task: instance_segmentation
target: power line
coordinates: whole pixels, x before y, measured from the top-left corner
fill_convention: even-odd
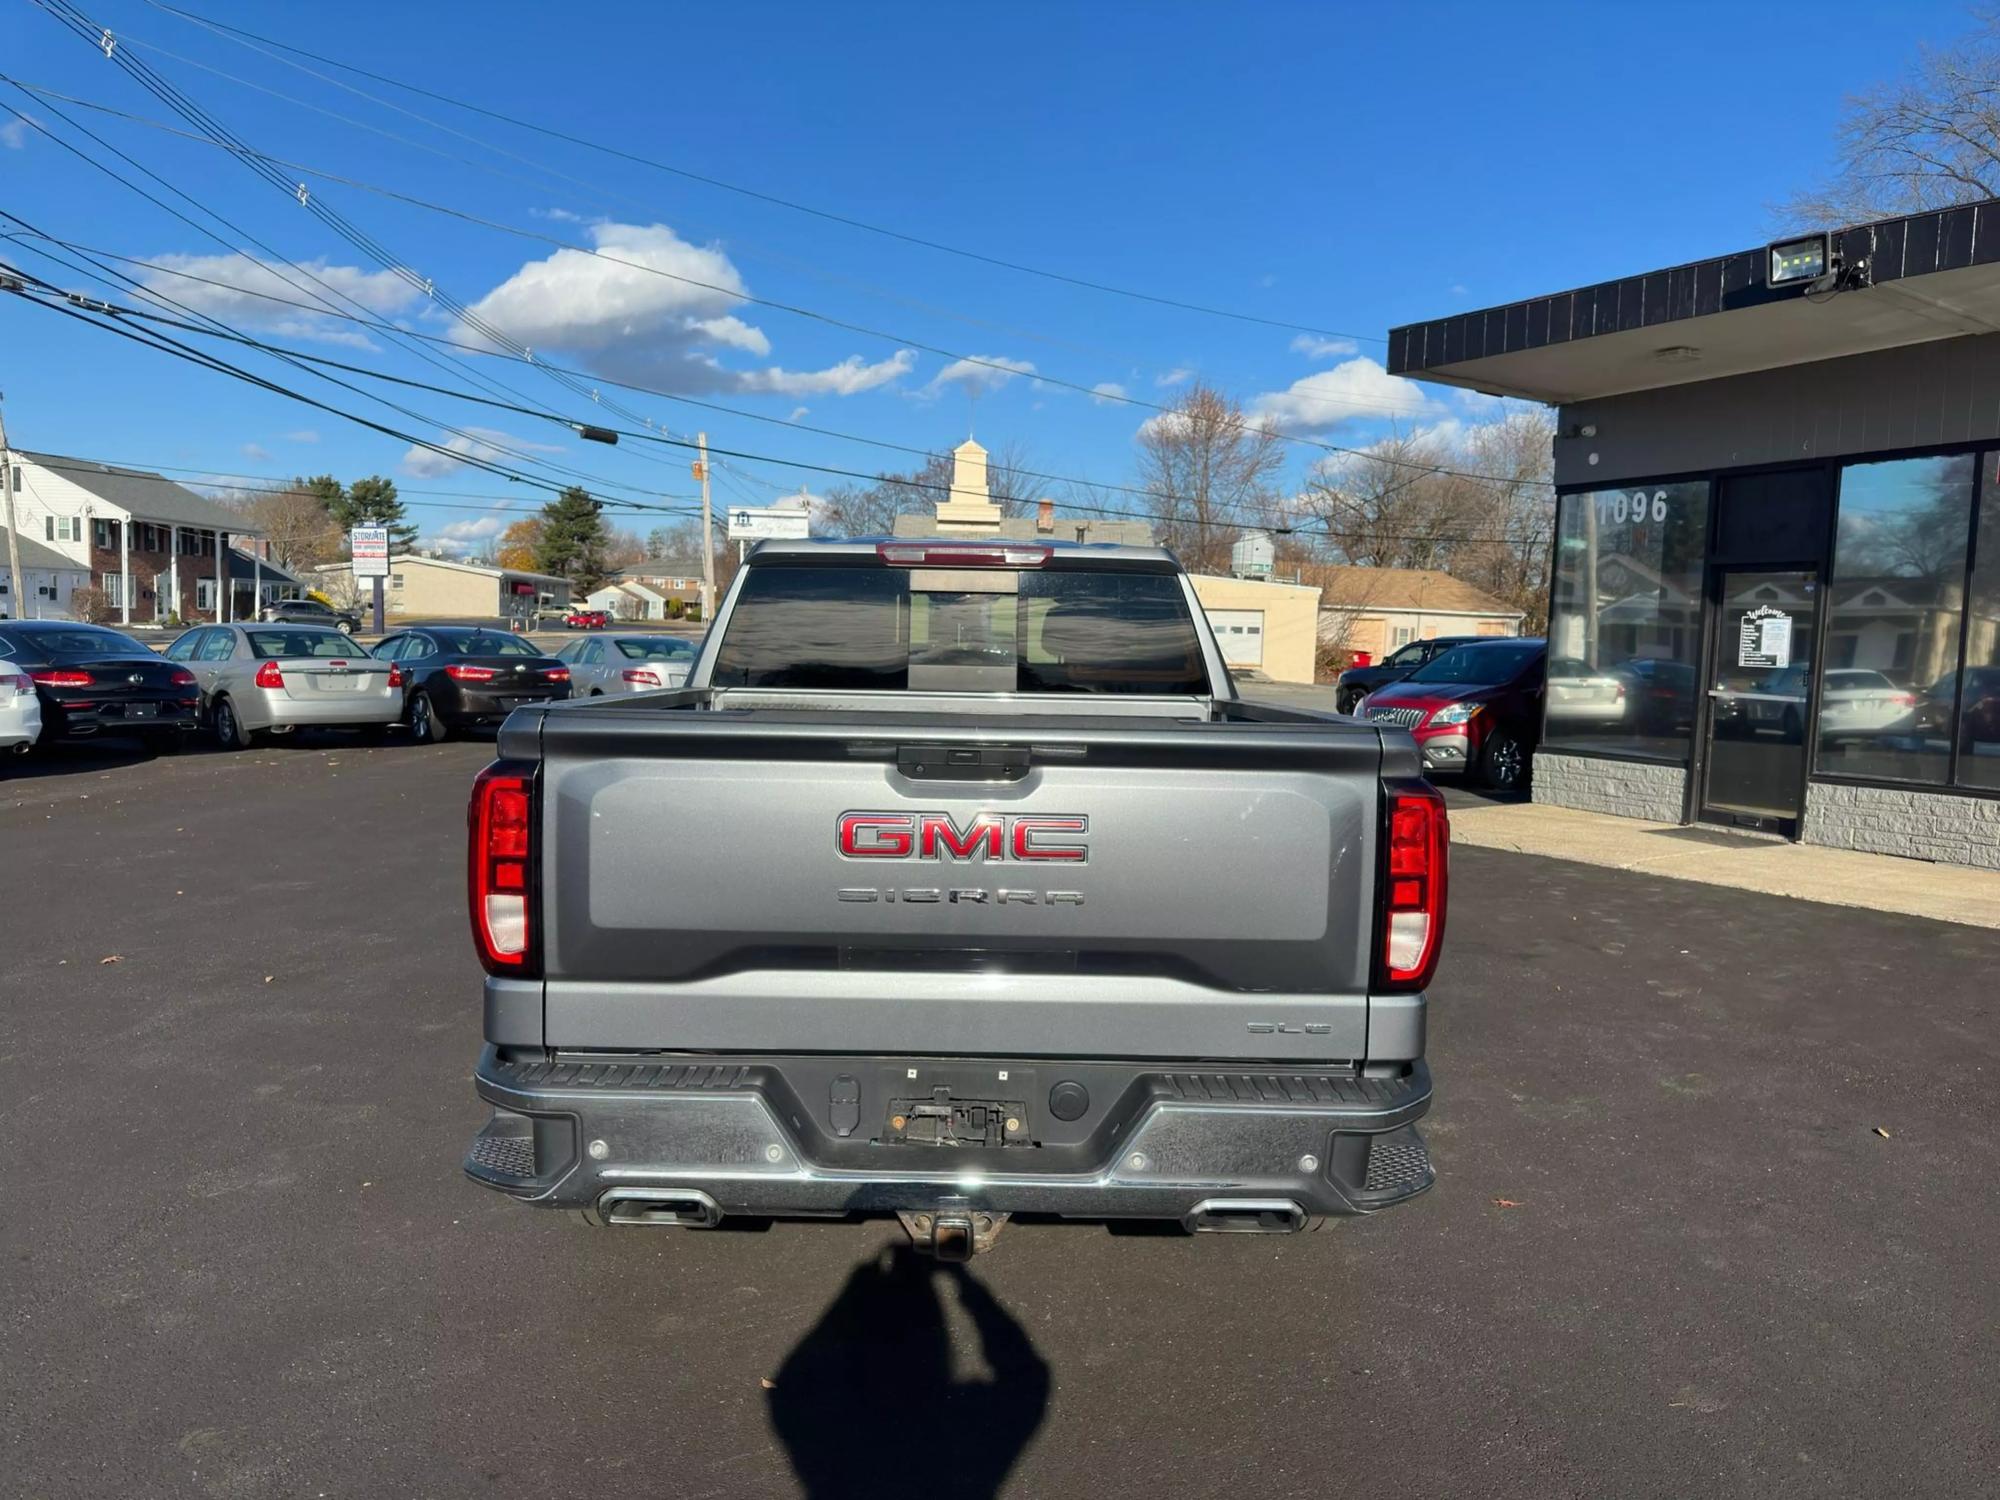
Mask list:
[[[1377,336],[1346,333],[1146,292],[1030,265],[901,231],[755,189],[600,143],[462,100],[202,16],[156,0],[148,0],[156,8],[248,47],[254,43],[286,52],[522,129],[771,205],[911,245],[1083,289],[1223,319],[1327,337],[1387,342]],[[451,128],[404,110],[435,129]],[[348,87],[305,68],[301,70],[337,86]]]
[[[1026,372],[989,357],[971,355],[912,337],[843,319],[808,307],[761,296],[675,272],[540,231],[513,225],[365,180],[185,132],[165,123],[0,74],[0,78],[37,97],[58,99],[148,128],[238,154],[247,150],[268,164],[375,194],[435,214],[704,290],[727,298],[932,355],[975,369],[989,370],[1004,379],[1029,378],[1040,383],[1090,397],[1099,402],[1129,406],[1160,414],[1172,414],[1176,408],[1125,393],[1115,394],[1102,389],[1103,382],[1091,385],[1038,371]],[[1279,441],[1332,454],[1372,457],[1361,450],[1287,432],[1248,421],[1227,424],[1247,434],[1267,434]],[[1321,395],[1300,398],[1317,405],[1349,407],[1365,413],[1381,413],[1385,404]],[[1430,468],[1404,460],[1377,458],[1400,467]],[[1414,416],[1423,408],[1399,408]],[[1459,477],[1494,478],[1469,474]]]

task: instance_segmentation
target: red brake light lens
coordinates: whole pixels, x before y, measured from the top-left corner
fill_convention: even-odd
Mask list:
[[[175,668],[170,675],[170,686],[181,687],[195,686],[197,679],[193,673],[184,668]]]
[[[490,681],[497,675],[495,670],[488,667],[458,663],[446,665],[444,670],[447,676],[457,681],[481,682]]]
[[[398,664],[392,663],[388,679],[388,687],[393,688],[399,688],[404,686],[405,680]]]
[[[567,682],[571,680],[571,673],[568,667],[557,667],[544,670],[544,675],[548,681],[557,682]]]
[[[534,927],[530,886],[534,847],[532,779],[498,762],[482,771],[475,781],[469,812],[468,892],[472,930],[482,963],[493,974],[522,974],[530,972],[529,958]]]
[[[625,682],[652,687],[659,687],[663,685],[657,674],[648,669],[625,669],[622,673],[622,677]]]
[[[91,685],[95,680],[89,670],[50,668],[33,670],[30,674],[36,683],[54,687],[74,687]]]
[[[1042,567],[1054,553],[1048,545],[1028,544],[1020,545],[917,542],[877,544],[876,553],[883,562],[892,566],[921,567],[992,568]]]
[[[254,683],[258,688],[273,689],[282,688],[286,685],[282,672],[276,661],[265,661],[259,668],[254,677]]]
[[[1390,787],[1385,850],[1381,966],[1384,985],[1394,990],[1418,990],[1430,983],[1440,955],[1446,915],[1449,832],[1448,816],[1441,794],[1432,786],[1421,782],[1395,784]]]

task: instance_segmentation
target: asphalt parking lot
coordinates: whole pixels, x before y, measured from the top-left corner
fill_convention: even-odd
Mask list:
[[[487,745],[361,747],[329,736],[252,752],[135,760],[115,750],[1,768],[0,1087],[6,1119],[0,1490],[25,1496],[960,1495],[1155,1497],[1230,1487],[1277,1495],[1843,1496],[1991,1494],[2000,1465],[2000,1194],[2000,934],[1472,849],[1457,852],[1448,956],[1433,995],[1437,1191],[1395,1212],[1288,1239],[1114,1235],[1094,1226],[1019,1224],[963,1274],[912,1261],[892,1225],[782,1224],[764,1233],[599,1232],[498,1199],[459,1176],[460,1153],[484,1116],[467,1083],[481,1024],[461,891],[463,792]]]

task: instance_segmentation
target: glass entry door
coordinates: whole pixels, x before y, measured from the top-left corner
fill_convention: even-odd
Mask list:
[[[1708,728],[1701,812],[1702,819],[1795,836],[1803,804],[1814,676],[1812,658],[1820,596],[1816,569],[1724,570],[1718,578],[1720,616],[1707,678]]]

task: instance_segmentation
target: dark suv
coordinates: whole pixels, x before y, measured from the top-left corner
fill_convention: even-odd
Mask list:
[[[1453,647],[1482,638],[1476,637],[1452,636],[1411,642],[1399,648],[1379,663],[1370,666],[1349,668],[1336,679],[1336,710],[1342,713],[1351,713],[1365,696],[1376,689],[1405,679],[1418,669]]]
[[[322,603],[307,599],[276,600],[259,611],[259,620],[268,623],[304,623],[336,626],[342,630],[352,633],[360,628],[359,616],[353,612],[337,611]]]

